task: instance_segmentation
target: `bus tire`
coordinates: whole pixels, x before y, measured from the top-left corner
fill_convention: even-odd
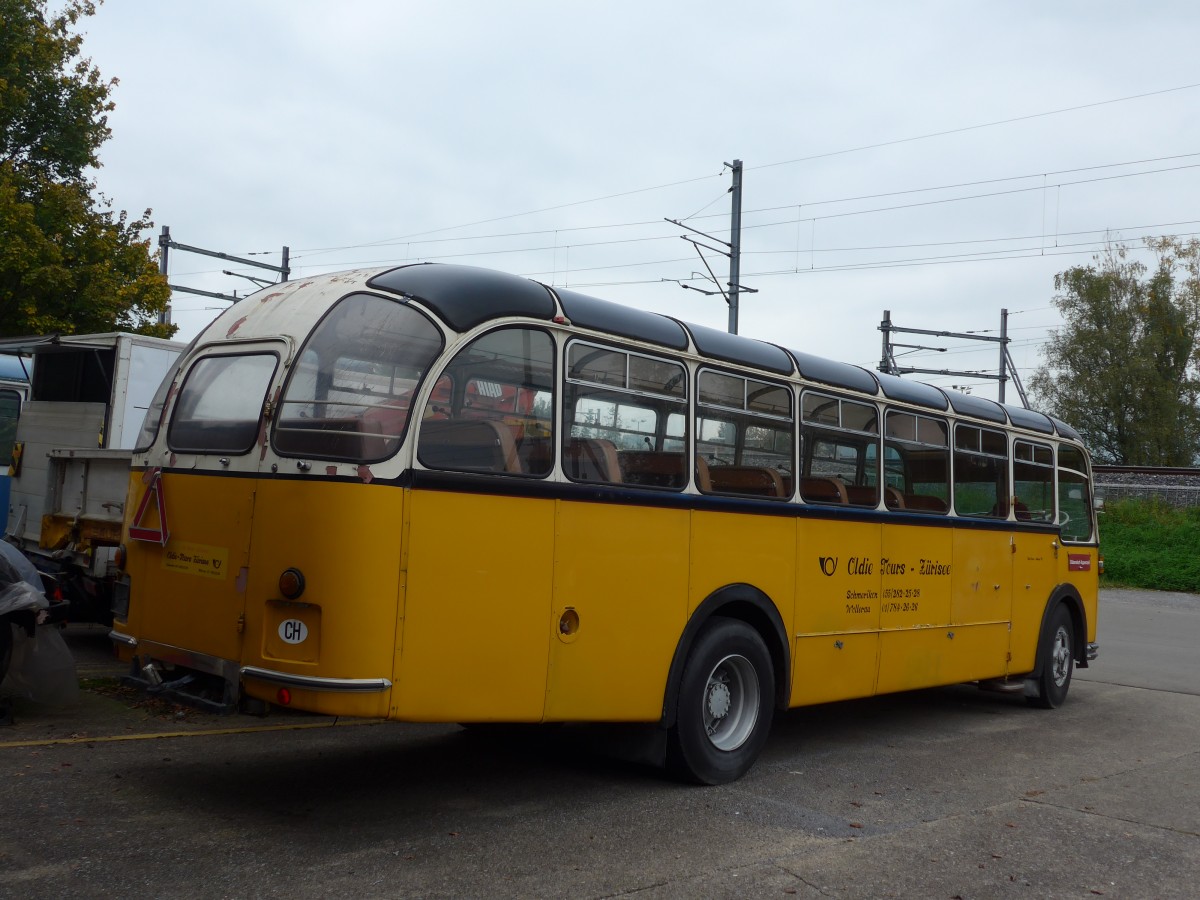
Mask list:
[[[1047,628],[1039,652],[1040,674],[1032,680],[1034,692],[1025,698],[1030,705],[1045,709],[1053,709],[1061,706],[1066,699],[1072,678],[1075,654],[1075,628],[1070,612],[1065,603],[1059,603],[1051,613],[1047,623]]]
[[[668,731],[667,766],[680,779],[710,785],[728,783],[742,776],[756,760],[768,737],[774,710],[775,681],[770,654],[760,634],[745,622],[715,615],[697,636],[689,652],[681,678],[674,726]]]

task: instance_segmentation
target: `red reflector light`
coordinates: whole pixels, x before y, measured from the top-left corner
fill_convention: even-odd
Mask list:
[[[277,703],[282,706],[286,706],[290,705],[291,699],[290,691],[286,688],[280,688],[277,693]]]

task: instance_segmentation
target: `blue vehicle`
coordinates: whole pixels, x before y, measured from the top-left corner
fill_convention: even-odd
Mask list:
[[[11,482],[9,470],[13,463],[13,449],[16,436],[17,424],[23,402],[28,398],[30,386],[31,361],[28,357],[0,354],[0,508],[7,518]]]

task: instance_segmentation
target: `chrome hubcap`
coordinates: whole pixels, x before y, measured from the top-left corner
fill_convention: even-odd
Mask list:
[[[1056,686],[1062,687],[1066,682],[1070,673],[1071,663],[1071,655],[1070,638],[1066,628],[1060,626],[1055,634],[1052,650],[1052,677]]]
[[[748,659],[739,655],[730,655],[721,660],[710,673],[703,696],[701,712],[706,733],[710,741],[717,749],[728,751],[737,749],[748,739],[757,720],[760,691],[757,673]]]

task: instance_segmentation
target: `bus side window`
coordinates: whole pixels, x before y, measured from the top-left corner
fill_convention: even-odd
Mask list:
[[[905,411],[888,410],[885,421],[885,469],[888,485],[897,489],[902,494],[904,510],[927,513],[945,513],[949,511],[950,489],[950,473],[948,425],[942,420]]]
[[[411,401],[443,347],[442,335],[424,314],[405,304],[371,295],[352,294],[341,299],[315,327],[292,365],[274,421],[273,446],[280,455],[313,457],[359,463],[379,462],[398,452],[409,424]]]
[[[847,400],[817,392],[805,391],[801,399],[803,461],[799,495],[807,502],[843,504],[867,507],[877,507],[880,496],[878,411],[874,405]]]
[[[628,484],[640,487],[681,490],[687,485],[687,372],[682,363],[608,346],[577,340],[568,345],[564,393],[564,413],[563,472],[571,481]]]
[[[1061,443],[1058,448],[1057,484],[1058,492],[1058,521],[1063,541],[1080,542],[1089,540],[1092,535],[1092,509],[1086,461],[1082,450]]]
[[[438,379],[422,413],[416,458],[429,469],[545,477],[553,469],[554,343],[549,334],[536,328],[508,327],[486,333],[457,352]]]
[[[1014,443],[1014,510],[1018,521],[1031,521],[1047,523],[1055,521],[1053,450],[1050,446],[1017,439]]]
[[[703,492],[734,494],[780,499],[790,498],[793,489],[794,419],[792,393],[788,387],[728,373],[702,369],[697,378],[697,452],[708,467],[708,486],[698,485]]]
[[[1008,515],[1009,492],[1008,487],[1008,441],[1003,432],[971,425],[958,424],[955,429],[954,474],[954,505],[957,515],[1006,519]]]

